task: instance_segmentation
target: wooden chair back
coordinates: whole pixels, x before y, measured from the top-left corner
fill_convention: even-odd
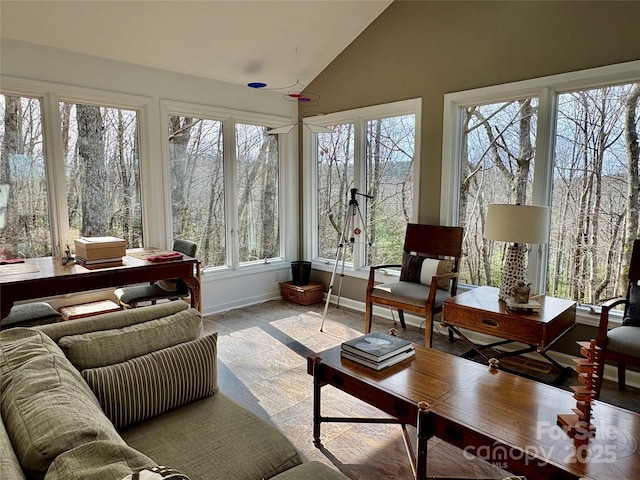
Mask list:
[[[404,253],[413,253],[423,256],[434,258],[450,257],[454,259],[454,265],[453,272],[457,272],[459,260],[462,254],[463,228],[446,226],[419,224],[413,224],[411,223],[407,225],[404,247]]]
[[[640,281],[640,239],[636,239],[633,244],[632,251],[629,268],[628,278],[630,283],[634,283]]]

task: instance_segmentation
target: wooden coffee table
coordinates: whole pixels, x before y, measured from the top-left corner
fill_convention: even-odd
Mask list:
[[[465,456],[474,455],[514,474],[525,475],[528,480],[569,479],[585,478],[603,480],[640,479],[640,457],[637,443],[640,439],[640,415],[620,408],[596,401],[593,408],[593,422],[597,428],[595,438],[571,438],[556,425],[557,414],[571,412],[577,403],[570,392],[534,381],[419,345],[415,345],[416,357],[379,372],[340,357],[340,346],[308,358],[308,373],[314,376],[313,442],[317,447],[321,446],[321,424],[325,422],[397,423],[402,425],[409,456],[417,480],[427,479],[427,440],[434,436],[462,449]],[[331,385],[393,416],[385,419],[332,417],[321,415],[321,390],[324,385]],[[418,434],[416,453],[411,445],[405,425],[416,425]]]

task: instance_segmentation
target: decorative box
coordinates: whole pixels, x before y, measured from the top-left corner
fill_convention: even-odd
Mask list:
[[[85,260],[111,259],[120,258],[126,255],[126,243],[124,239],[113,237],[81,237],[74,240],[76,256],[80,257]]]

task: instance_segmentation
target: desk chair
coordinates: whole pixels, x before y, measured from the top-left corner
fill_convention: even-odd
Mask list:
[[[618,374],[618,389],[624,391],[626,386],[625,376],[627,364],[640,367],[640,238],[634,241],[629,267],[626,297],[612,299],[604,303],[602,307],[598,331],[596,339],[596,346],[600,348],[599,361],[596,383],[596,399],[599,398],[605,362],[608,360],[616,362]],[[611,309],[619,305],[624,305],[623,324],[610,328],[609,323],[609,316]]]
[[[136,308],[140,302],[149,302],[154,305],[159,300],[174,300],[188,297],[190,293],[185,283],[179,279],[162,279],[149,285],[143,285],[119,288],[114,293],[123,308]],[[190,257],[195,257],[197,248],[197,244],[188,240],[176,239],[173,246],[173,250],[184,254]]]
[[[422,315],[425,320],[425,345],[431,347],[433,316],[442,311],[442,301],[457,293],[458,263],[461,256],[463,228],[432,225],[408,224],[405,237],[402,265],[380,265],[371,267],[366,295],[365,333],[370,333],[372,323],[373,304],[385,305],[397,309],[402,327],[405,330],[404,310]],[[385,268],[401,268],[399,280],[375,285],[375,272]],[[448,336],[452,341],[452,332]]]

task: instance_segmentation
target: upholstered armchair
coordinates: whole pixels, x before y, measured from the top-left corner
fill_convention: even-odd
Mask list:
[[[596,346],[600,349],[598,371],[596,381],[596,398],[599,397],[604,369],[605,361],[612,361],[616,363],[618,374],[618,390],[625,390],[626,378],[626,365],[640,366],[640,238],[634,242],[629,268],[626,297],[613,299],[602,305],[600,320],[596,342]],[[620,305],[624,306],[623,320],[621,324],[611,327],[610,322],[610,313],[613,308]]]
[[[374,303],[397,309],[402,328],[406,328],[404,310],[423,316],[425,324],[425,346],[431,346],[433,317],[442,310],[442,301],[455,295],[457,290],[458,264],[461,254],[463,229],[459,227],[451,227],[434,225],[408,224],[405,236],[402,265],[379,265],[371,267],[366,295],[365,334],[371,331]],[[401,268],[399,280],[376,284],[375,279],[377,271],[392,268]]]

